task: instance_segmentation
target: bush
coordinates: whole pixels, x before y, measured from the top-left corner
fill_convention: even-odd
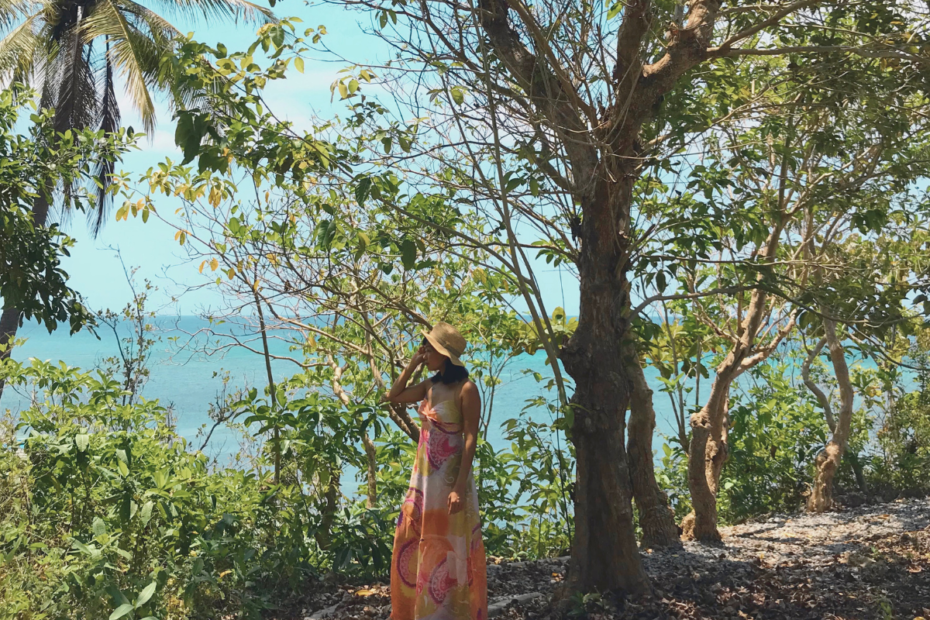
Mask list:
[[[305,581],[304,574],[311,570],[303,528],[292,513],[279,507],[254,473],[230,469],[210,470],[205,455],[187,451],[186,443],[166,425],[166,410],[153,400],[121,405],[124,392],[118,382],[101,374],[94,376],[69,367],[36,362],[10,376],[10,383],[32,382],[41,389],[41,400],[23,414],[14,431],[9,421],[0,466],[0,550],[4,554],[0,574],[0,599],[9,602],[0,613],[0,618],[93,618],[194,617],[209,617],[234,608],[249,616],[271,605],[267,588],[290,580]],[[23,447],[19,452],[10,449],[15,442]]]

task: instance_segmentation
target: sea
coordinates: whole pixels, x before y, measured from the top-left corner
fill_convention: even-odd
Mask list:
[[[266,370],[262,355],[241,347],[221,347],[227,339],[206,335],[231,331],[196,316],[157,316],[149,320],[152,326],[151,336],[156,340],[148,362],[150,375],[142,390],[143,397],[171,407],[177,432],[195,449],[200,448],[206,431],[213,424],[208,414],[211,405],[226,392],[231,392],[240,387],[262,387],[268,384]],[[107,326],[98,327],[95,333],[86,329],[72,335],[62,328],[50,334],[42,326],[26,323],[17,335],[26,341],[14,349],[13,358],[25,364],[32,358],[89,370],[100,367],[105,359],[119,355],[118,338],[125,338],[131,331],[127,324],[117,325],[116,333]],[[543,352],[533,355],[523,354],[511,360],[500,375],[501,384],[496,387],[486,440],[498,451],[509,446],[501,423],[520,415],[530,402],[541,397],[554,400],[555,394],[534,378],[534,373],[551,376]],[[668,395],[661,393],[661,384],[656,369],[646,368],[646,377],[655,394],[654,399],[657,418],[657,434],[653,443],[658,455],[665,436],[673,435],[676,424]],[[229,461],[241,448],[241,433],[221,426],[214,431],[203,451],[220,462]],[[0,402],[0,411],[7,410],[14,414],[30,406],[30,394],[7,385]],[[274,360],[271,367],[277,379],[294,374],[299,369],[290,361]],[[284,356],[292,355],[283,339],[271,338],[270,345],[272,353]],[[529,418],[551,422],[548,409],[536,407],[526,410]],[[711,382],[705,378],[701,390],[706,394]],[[224,386],[223,376],[228,373],[228,383]],[[259,343],[252,341],[251,348],[259,348]]]

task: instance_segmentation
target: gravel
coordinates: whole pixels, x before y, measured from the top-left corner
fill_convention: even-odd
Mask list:
[[[605,595],[588,597],[586,603],[576,599],[553,602],[567,576],[569,557],[527,562],[511,562],[488,558],[489,616],[511,620],[579,618],[655,619],[852,620],[930,619],[930,499],[913,499],[875,505],[861,505],[819,515],[774,515],[766,519],[722,529],[723,542],[714,545],[686,542],[677,550],[642,550],[641,556],[654,588],[650,595],[634,600]],[[277,619],[346,620],[386,620],[390,614],[389,588],[386,583],[350,585],[320,582],[311,586],[310,607],[276,614]]]

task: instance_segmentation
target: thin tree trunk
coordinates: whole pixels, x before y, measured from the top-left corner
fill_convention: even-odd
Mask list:
[[[859,490],[863,495],[868,495],[868,486],[866,482],[862,465],[857,453],[848,447],[844,455],[844,456],[849,462],[853,470]]]
[[[265,322],[260,298],[256,288],[253,292],[259,319],[261,336],[263,348],[263,353],[266,369],[271,407],[275,415],[279,414],[277,405],[276,394],[276,390],[271,363],[270,350],[268,342]],[[280,437],[280,431],[276,424],[273,430],[274,460],[274,484],[277,485],[280,481],[281,460]]]
[[[666,495],[659,486],[655,477],[652,443],[656,417],[653,402],[653,391],[649,387],[635,349],[630,345],[624,353],[632,380],[632,385],[627,450],[629,454],[633,495],[639,517],[639,524],[643,531],[642,548],[664,548],[681,546],[678,529]]]
[[[331,543],[331,531],[338,505],[338,498],[340,483],[340,474],[334,469],[330,471],[330,478],[324,498],[325,503],[320,511],[321,515],[321,520],[319,526],[314,533],[315,540],[321,549],[328,549]]]
[[[363,435],[363,444],[366,452],[367,462],[367,497],[366,506],[370,509],[375,507],[377,500],[377,454],[375,445],[366,432]]]
[[[836,326],[834,321],[824,318],[823,323],[825,335],[840,394],[840,410],[836,420],[835,429],[830,440],[822,451],[817,455],[815,466],[815,478],[811,494],[808,499],[807,508],[810,512],[821,513],[833,507],[833,481],[848,442],[851,427],[854,399],[854,393],[845,356],[845,351],[836,334]]]
[[[715,542],[721,539],[717,526],[718,518],[716,501],[721,470],[729,455],[728,438],[728,403],[730,386],[737,373],[738,363],[737,356],[732,351],[718,368],[709,399],[698,413],[692,414],[691,421],[692,437],[689,451],[688,478],[693,511],[682,523],[682,537],[688,540],[698,540],[706,542]]]
[[[820,353],[827,342],[826,336],[821,339],[813,350],[809,354],[802,366],[802,378],[805,385],[815,396],[823,409],[826,422],[831,433],[835,432],[836,428],[836,424],[829,398],[810,377],[810,366]]]
[[[367,500],[366,504],[368,508],[372,508],[376,505],[377,499],[377,454],[375,445],[366,432],[362,433],[362,441],[366,452],[367,464]],[[351,399],[344,389],[341,384],[341,379],[343,372],[343,368],[336,363],[335,359],[332,355],[328,355],[327,360],[333,370],[332,388],[335,394],[345,406],[350,405]]]

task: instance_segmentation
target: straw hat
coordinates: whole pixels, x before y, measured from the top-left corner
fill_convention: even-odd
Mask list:
[[[463,353],[467,345],[466,341],[462,335],[452,326],[444,322],[438,322],[433,326],[432,330],[428,332],[424,331],[422,332],[426,338],[435,350],[449,358],[454,365],[461,366],[465,365],[459,358]]]

